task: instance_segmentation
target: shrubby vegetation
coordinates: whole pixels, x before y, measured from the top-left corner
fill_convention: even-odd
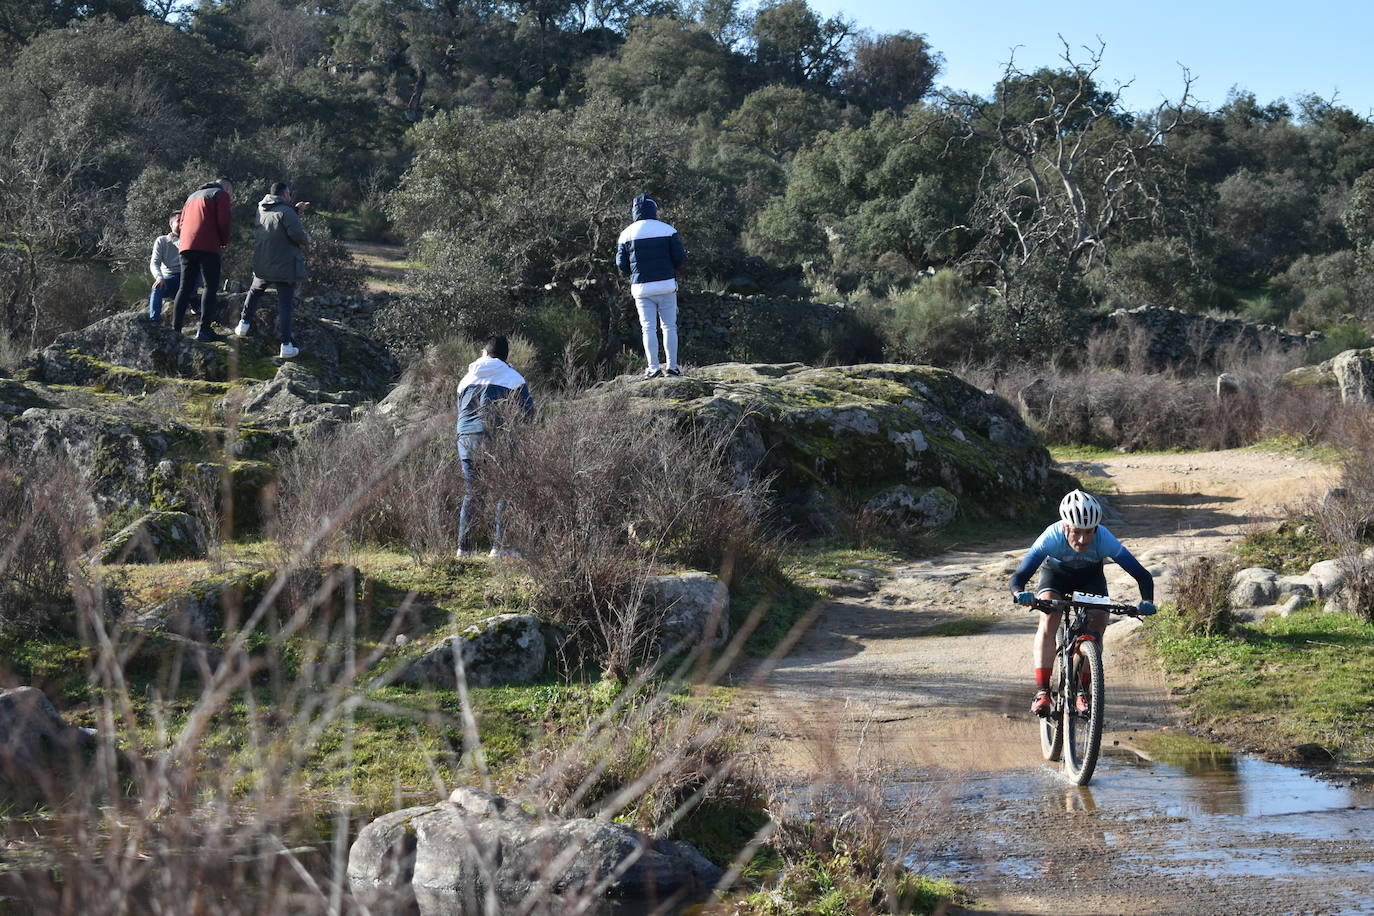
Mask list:
[[[240,183],[227,276],[245,278],[252,205],[270,180],[288,179],[322,211],[348,214],[355,231],[404,240],[420,263],[414,291],[382,325],[414,353],[447,333],[521,332],[553,363],[575,335],[584,365],[614,372],[620,351],[635,348],[635,321],[610,259],[633,192],[655,192],[691,249],[684,306],[695,289],[747,288],[874,303],[870,316],[882,358],[1005,362],[1056,347],[1058,337],[1095,311],[1147,303],[1197,311],[1223,311],[1330,335],[1342,345],[1367,342],[1374,268],[1374,124],[1317,95],[1269,103],[1239,89],[1213,112],[1193,107],[1182,78],[1175,99],[1147,112],[1122,107],[1104,49],[1010,66],[986,95],[932,94],[944,59],[920,34],[867,34],[843,16],[823,17],[801,0],[773,0],[750,12],[733,0],[697,3],[443,5],[353,0],[321,10],[278,3],[126,2],[77,5],[21,4],[3,18],[0,90],[0,324],[5,348],[43,343],[134,296],[150,238],[191,187],[222,172]],[[356,283],[336,247],[324,243],[311,259],[317,285]],[[844,349],[817,345],[796,328],[798,351],[845,359]],[[952,333],[972,320],[979,335]]]

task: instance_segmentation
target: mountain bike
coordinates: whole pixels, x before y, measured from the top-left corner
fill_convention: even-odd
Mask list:
[[[1116,603],[1105,597],[1076,592],[1068,599],[1035,599],[1029,608],[1043,612],[1062,611],[1050,688],[1052,712],[1040,721],[1042,755],[1049,761],[1062,761],[1064,772],[1075,784],[1082,786],[1090,782],[1099,756],[1105,710],[1105,691],[1103,659],[1097,638],[1088,631],[1090,612],[1098,611],[1138,617],[1136,606]]]

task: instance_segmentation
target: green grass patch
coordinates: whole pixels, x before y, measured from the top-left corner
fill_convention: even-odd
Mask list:
[[[1086,444],[1064,445],[1047,445],[1051,458],[1056,462],[1098,460],[1121,457],[1121,452],[1112,449]]]
[[[837,538],[796,541],[788,546],[783,566],[788,574],[796,579],[819,578],[846,579],[861,578],[866,571],[880,571],[910,558],[894,542],[859,546],[850,541]]]
[[[1150,620],[1144,631],[1158,649],[1175,693],[1196,724],[1208,728],[1226,741],[1249,746],[1260,745],[1270,756],[1295,760],[1294,747],[1311,742],[1321,744],[1341,762],[1374,762],[1374,625],[1349,615],[1310,612],[1272,618],[1256,625],[1241,625],[1230,635],[1186,636],[1179,616],[1170,610]]]
[[[1235,547],[1235,555],[1242,567],[1261,567],[1273,569],[1284,575],[1304,575],[1314,563],[1337,558],[1336,550],[1322,539],[1318,524],[1312,517],[1299,517],[1283,521],[1276,528],[1250,533]]]
[[[753,657],[765,657],[778,646],[809,611],[826,598],[818,590],[801,585],[790,577],[753,575],[735,583],[731,590],[730,612],[732,632],[738,632],[757,610],[762,609],[762,616],[744,644],[744,654]]]
[[[739,916],[852,916],[857,913],[931,914],[948,911],[949,905],[967,901],[968,895],[952,881],[931,878],[900,870],[885,881],[863,874],[855,874],[855,862],[847,855],[841,854],[829,859],[814,854],[787,869],[767,888],[732,900],[730,912]]]
[[[1280,434],[1265,438],[1246,447],[1254,451],[1297,457],[1334,465],[1339,463],[1343,457],[1341,451],[1328,443],[1310,443],[1301,437],[1289,434]]]

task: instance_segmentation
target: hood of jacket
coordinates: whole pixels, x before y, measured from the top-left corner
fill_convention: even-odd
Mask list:
[[[278,196],[269,193],[259,202],[258,206],[260,210],[265,211],[281,206],[291,207],[292,205],[284,199]]]
[[[522,375],[507,363],[494,357],[482,356],[470,364],[465,375],[458,385],[460,391],[476,383],[485,383],[497,385],[515,391],[526,383]]]
[[[634,199],[632,209],[632,219],[636,221],[657,218],[657,203],[652,197],[646,194],[640,194]]]

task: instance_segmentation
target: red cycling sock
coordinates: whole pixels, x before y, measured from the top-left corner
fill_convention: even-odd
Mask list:
[[[1037,689],[1048,690],[1050,685],[1051,668],[1034,668]]]

